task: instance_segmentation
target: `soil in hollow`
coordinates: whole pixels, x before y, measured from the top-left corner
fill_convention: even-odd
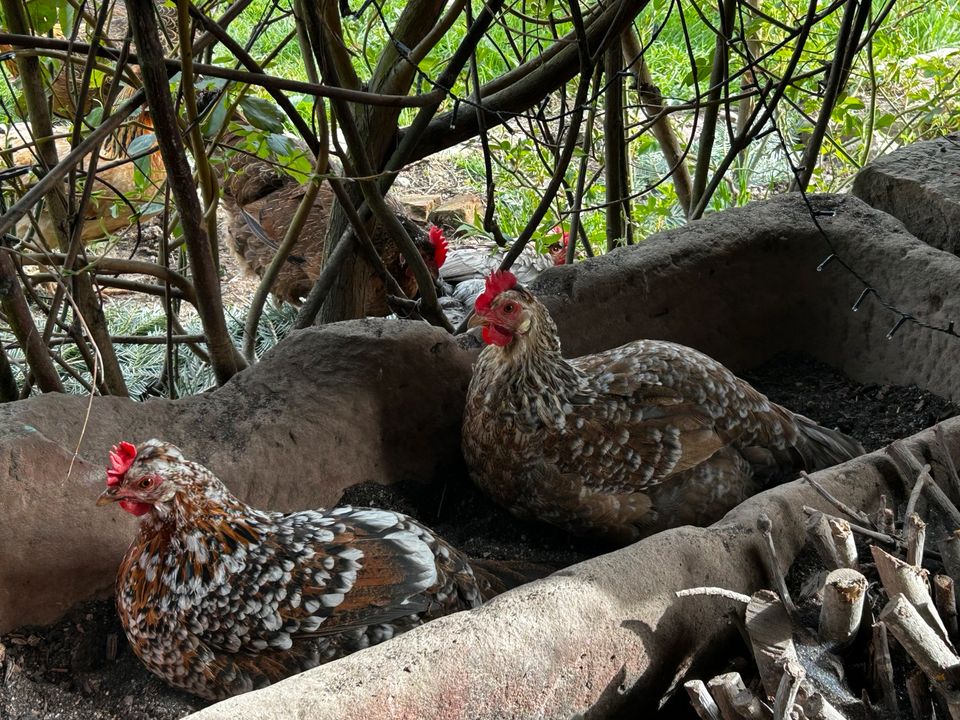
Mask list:
[[[174,720],[202,708],[206,702],[170,688],[147,671],[129,649],[110,599],[78,606],[56,625],[44,628],[24,628],[0,638],[0,720]],[[743,376],[771,399],[826,426],[838,428],[861,441],[869,452],[960,412],[960,408],[939,397],[915,388],[857,384],[830,368],[801,355],[780,356]],[[523,560],[550,568],[564,566],[598,553],[602,549],[574,541],[549,528],[521,523],[496,507],[464,481],[452,481],[445,487],[432,488],[426,496],[422,488],[361,485],[350,490],[343,502],[391,508],[412,514],[473,557],[494,560]]]

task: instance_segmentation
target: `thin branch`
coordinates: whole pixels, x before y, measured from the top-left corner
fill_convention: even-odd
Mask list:
[[[283,90],[317,97],[334,98],[371,106],[398,108],[414,108],[428,106],[443,99],[444,92],[438,89],[415,96],[383,94],[294,80],[277,76],[201,63],[193,63],[193,71],[201,75],[229,80],[273,90]],[[42,48],[88,52],[91,48],[87,44],[23,34],[0,33],[0,44],[9,44],[17,47]],[[182,61],[164,57],[161,65],[172,74],[182,71]],[[117,61],[118,51],[101,47],[96,50],[97,56]],[[140,54],[131,54],[128,59],[130,63],[141,65],[142,50]],[[198,40],[194,45],[196,52],[202,47]]]
[[[42,392],[64,392],[59,375],[54,367],[47,349],[35,325],[10,254],[6,252],[0,252],[0,303],[10,327],[24,351],[28,365],[35,380]]]
[[[125,0],[131,27],[139,51],[145,61],[141,66],[143,82],[157,131],[157,139],[175,201],[180,213],[180,218],[197,290],[197,307],[208,341],[208,349],[218,383],[223,384],[244,366],[244,361],[234,347],[226,328],[217,270],[214,264],[211,243],[216,240],[207,236],[202,225],[203,212],[196,194],[196,188],[179,133],[177,118],[170,98],[166,70],[163,64],[163,50],[160,44],[151,0]]]
[[[816,123],[807,143],[798,173],[790,190],[806,189],[816,166],[821,146],[838,99],[846,84],[860,38],[870,12],[871,4],[870,0],[848,0],[838,33],[835,52],[828,76]]]
[[[728,74],[728,46],[733,26],[734,12],[737,6],[737,0],[723,0],[720,31],[716,35],[713,63],[711,71],[708,99],[713,102],[705,108],[702,127],[699,138],[699,145],[689,207],[696,207],[704,195],[710,168],[720,105],[715,102],[720,99],[722,90],[728,86],[724,81]]]

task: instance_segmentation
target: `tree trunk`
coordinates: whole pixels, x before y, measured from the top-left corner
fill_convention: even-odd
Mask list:
[[[415,77],[415,67],[401,56],[397,43],[407,48],[413,48],[432,30],[445,4],[438,0],[418,0],[407,5],[394,30],[394,42],[386,43],[369,85],[369,91],[387,94],[407,94]],[[319,324],[364,317],[371,269],[355,249],[344,261],[318,317]],[[368,140],[366,151],[375,169],[381,170],[397,140],[400,108],[351,105],[359,133]],[[343,50],[343,42],[338,5],[331,0],[324,0],[320,5],[325,23],[324,40],[332,51],[337,72],[343,85],[356,88],[358,83],[348,56]],[[350,223],[339,203],[335,203],[330,216],[325,245],[325,256],[329,257]],[[356,205],[360,205],[361,193],[354,184],[348,190]]]

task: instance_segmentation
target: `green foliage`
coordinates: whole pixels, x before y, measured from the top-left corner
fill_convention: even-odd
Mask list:
[[[157,395],[168,396],[168,375],[165,371],[166,346],[162,344],[135,344],[117,343],[115,347],[131,398],[142,399]],[[166,317],[156,306],[133,300],[117,300],[106,305],[104,309],[111,335],[165,336]],[[176,397],[182,397],[206,391],[216,386],[213,370],[183,344],[175,346],[176,367],[175,380]],[[289,331],[297,314],[290,305],[278,306],[268,302],[259,327],[256,343],[256,353],[259,358],[277,344]],[[246,307],[227,308],[227,325],[229,333],[237,346],[241,343]],[[75,345],[65,344],[60,347],[60,356],[77,374],[88,378],[87,367]],[[19,349],[8,350],[18,384],[23,382],[23,356]],[[68,392],[83,394],[85,390],[71,375],[61,369],[60,375]],[[194,315],[183,321],[188,334],[203,334],[199,318]],[[4,326],[0,331],[0,340],[10,342],[12,337]],[[42,325],[43,319],[38,317],[36,321]]]
[[[56,24],[60,23],[62,27],[69,27],[74,13],[73,7],[65,0],[24,0],[24,5],[26,9],[30,23],[34,31],[39,34],[44,34],[52,30]]]
[[[271,133],[282,133],[284,129],[285,116],[275,103],[255,96],[245,95],[239,100],[239,106],[249,123],[259,129]]]

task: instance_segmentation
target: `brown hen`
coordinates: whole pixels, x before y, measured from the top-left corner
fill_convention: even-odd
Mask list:
[[[487,347],[480,353],[469,388],[463,426],[463,447],[473,480],[500,504],[519,516],[540,519],[573,533],[623,544],[669,526],[710,523],[760,488],[762,481],[775,474],[824,468],[863,453],[857,441],[777,405],[714,360],[690,348],[664,341],[639,340],[608,351],[567,360],[562,355],[556,327],[546,308],[508,273],[496,273],[488,279],[485,292],[475,301],[476,323],[481,324]]]
[[[278,168],[276,164],[236,152],[229,161],[227,174],[223,180],[223,206],[227,216],[226,242],[245,268],[262,278],[283,239],[307,188]],[[298,305],[307,296],[323,268],[325,240],[334,194],[327,182],[321,187],[303,228],[273,286],[272,293],[280,301]],[[370,236],[386,267],[409,298],[418,294],[418,285],[413,272],[385,229],[376,224]],[[393,209],[418,248],[432,276],[437,277],[445,255],[445,246],[434,242],[426,231],[408,218],[394,204]],[[371,268],[366,315],[385,316],[392,312],[387,303],[386,290],[380,277]]]
[[[236,498],[207,468],[185,459],[177,447],[152,439],[138,448],[123,442],[113,450],[106,488],[97,504],[117,501],[126,512],[140,517],[139,529],[119,568],[116,606],[131,647],[149,669],[170,684],[211,700],[250,691],[387,639],[437,617],[474,606],[505,588],[496,574],[472,566],[466,557],[418,522],[400,513],[372,508],[350,508],[285,513],[256,510]]]

